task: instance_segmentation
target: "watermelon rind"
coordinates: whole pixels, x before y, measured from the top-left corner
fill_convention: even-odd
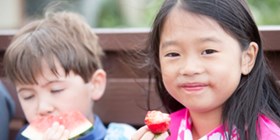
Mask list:
[[[86,122],[85,122],[78,127],[70,131],[69,139],[73,138],[81,134],[81,132],[85,132],[86,131],[92,127],[92,124],[88,121]]]
[[[69,123],[65,125],[73,125],[76,127],[65,128],[68,129],[70,131],[69,138],[70,139],[74,138],[82,134],[88,130],[93,127],[91,122],[88,121],[81,113],[77,112],[72,112],[67,114],[70,114],[70,118],[73,114],[75,116],[74,118],[79,120],[75,121],[76,122],[71,121],[72,123],[68,122],[70,121],[65,121],[65,122]],[[38,130],[38,128],[34,127],[37,125],[32,125],[32,122],[21,134],[25,137],[31,140],[39,140],[43,139],[43,134],[42,130]],[[50,121],[49,123],[51,123]],[[45,129],[44,131],[46,131]]]
[[[25,137],[31,140],[39,140],[43,139],[43,137],[42,133],[38,131],[34,128],[30,126],[31,127],[28,126],[21,134]]]

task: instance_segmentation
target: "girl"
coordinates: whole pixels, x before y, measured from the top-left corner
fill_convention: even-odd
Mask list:
[[[260,36],[256,25],[251,15],[246,1],[242,0],[166,0],[160,10],[154,22],[149,42],[149,46],[146,51],[148,65],[151,69],[151,73],[156,82],[156,88],[167,111],[171,113],[171,124],[170,128],[171,134],[167,139],[176,140],[189,140],[193,139],[208,140],[233,140],[280,139],[280,102],[279,87],[265,60]],[[154,135],[144,126],[135,133],[132,139],[153,139]],[[158,137],[156,139],[165,139],[167,132]]]

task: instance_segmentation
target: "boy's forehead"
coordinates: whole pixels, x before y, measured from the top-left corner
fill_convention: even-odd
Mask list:
[[[39,71],[38,71],[35,73],[33,73],[36,81],[39,85],[41,85],[49,81],[58,80],[56,79],[61,78],[66,76],[64,68],[61,65],[57,59],[54,59],[53,66],[50,66],[50,62],[49,64],[46,59],[42,59],[41,62],[41,66],[37,66],[40,67]]]

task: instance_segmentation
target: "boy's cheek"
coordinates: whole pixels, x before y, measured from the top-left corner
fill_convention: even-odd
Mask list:
[[[36,113],[37,115],[36,111],[36,107],[37,105],[33,102],[28,102],[24,101],[21,99],[19,99],[20,105],[25,116],[25,117],[27,120],[29,122],[36,118]]]

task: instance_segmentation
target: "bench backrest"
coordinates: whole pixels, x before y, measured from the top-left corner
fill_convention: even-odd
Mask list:
[[[132,53],[134,49],[140,49],[144,47],[148,32],[148,29],[124,29],[120,30],[114,29],[97,29],[96,31],[99,37],[101,46],[104,48],[107,57],[104,61],[105,69],[108,75],[108,85],[104,97],[95,104],[95,111],[105,123],[114,122],[122,122],[131,124],[137,127],[144,124],[143,120],[147,110],[147,87],[148,83],[146,71],[144,70],[137,69],[126,63],[126,60],[129,59],[130,52]],[[280,59],[280,27],[275,27],[273,28],[260,28],[261,34],[263,37],[265,53],[273,69],[280,80],[280,67],[279,63]],[[2,63],[3,55],[15,31],[0,31],[0,72],[1,76],[17,104],[17,111],[14,120],[24,120],[24,116],[18,103],[16,92],[12,83],[7,80],[3,72],[3,67]],[[151,100],[152,100],[151,104],[152,108],[163,110],[161,102],[156,94],[152,94]],[[10,127],[16,131],[19,127],[20,129],[22,123],[16,123]],[[123,50],[127,50],[125,54]]]

